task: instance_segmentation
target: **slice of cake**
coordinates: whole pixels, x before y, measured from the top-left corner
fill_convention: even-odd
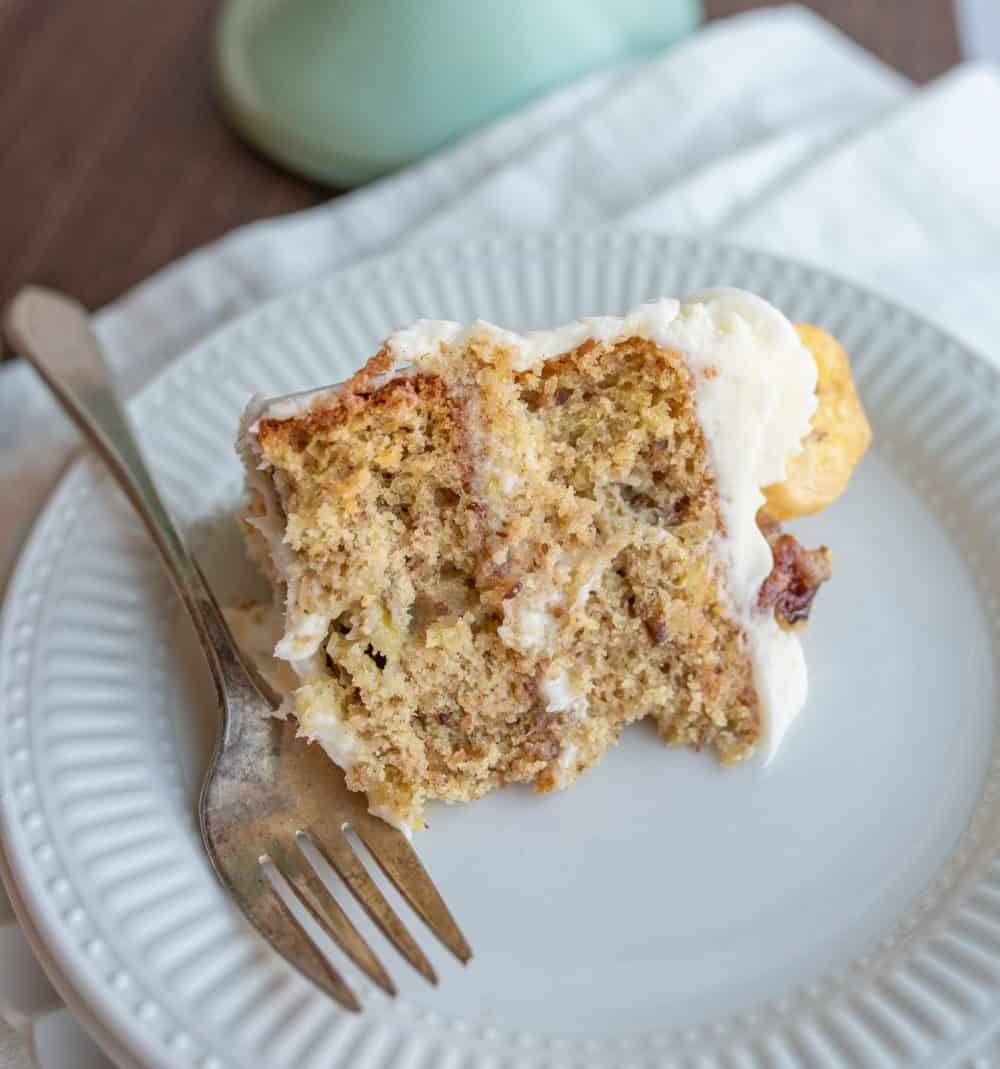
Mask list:
[[[419,827],[427,800],[468,801],[509,782],[532,782],[540,791],[566,786],[616,742],[623,726],[648,715],[668,742],[712,749],[725,764],[747,757],[762,740],[772,751],[806,697],[806,665],[795,633],[830,565],[827,550],[805,551],[775,521],[816,509],[837,495],[867,444],[867,426],[847,372],[827,405],[811,348],[837,344],[813,327],[797,330],[767,302],[741,291],[718,289],[681,303],[666,299],[641,306],[622,318],[594,318],[523,336],[487,324],[422,321],[391,336],[368,364],[344,385],[248,406],[239,441],[250,490],[245,522],[250,550],[271,580],[285,616],[274,656],[293,667],[298,684],[286,703],[305,737],[321,744],[374,811],[398,826]],[[786,484],[788,461],[798,465],[797,487]],[[760,518],[765,487],[775,508]]]

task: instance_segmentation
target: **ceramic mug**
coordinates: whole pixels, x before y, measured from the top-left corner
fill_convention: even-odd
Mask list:
[[[306,175],[334,185],[353,186],[400,167],[444,145],[478,125],[510,111],[548,89],[606,65],[659,50],[693,29],[701,17],[699,0],[228,0],[219,25],[218,52],[221,86],[227,108],[242,132],[267,152]]]

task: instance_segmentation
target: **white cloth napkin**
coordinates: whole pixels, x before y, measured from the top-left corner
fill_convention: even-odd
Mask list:
[[[815,17],[797,7],[766,10],[712,25],[656,60],[600,74],[540,101],[416,167],[307,212],[248,226],[182,259],[96,315],[96,322],[123,390],[130,394],[194,341],[259,302],[371,255],[411,243],[456,241],[480,232],[604,226],[711,234],[824,266],[912,307],[997,360],[1000,353],[1000,76],[988,66],[964,67],[920,92]],[[74,445],[73,433],[28,369],[15,363],[0,372],[0,583],[32,518]],[[6,1002],[25,1013],[38,1008],[12,997],[13,986],[0,982]],[[19,939],[8,923],[3,936]]]

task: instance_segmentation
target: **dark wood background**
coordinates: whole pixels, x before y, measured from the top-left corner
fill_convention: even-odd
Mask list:
[[[331,192],[280,171],[241,143],[222,121],[214,100],[211,50],[217,0],[0,0],[0,303],[28,280],[62,287],[95,308],[175,258],[242,223],[316,204]],[[958,48],[951,0],[805,0],[814,9],[918,83],[938,76],[958,60]],[[706,0],[710,17],[719,17],[761,5],[752,0]]]

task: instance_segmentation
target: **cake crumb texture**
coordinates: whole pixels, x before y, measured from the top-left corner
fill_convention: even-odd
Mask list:
[[[393,376],[384,353],[324,403],[283,419],[261,419],[256,427],[258,464],[269,470],[285,529],[288,619],[312,621],[315,639],[297,653],[300,679],[293,708],[306,737],[318,736],[345,770],[350,788],[366,792],[373,810],[419,827],[427,800],[467,801],[509,782],[527,782],[544,791],[568,785],[616,742],[625,724],[650,716],[667,742],[710,748],[726,763],[750,754],[761,730],[746,636],[726,600],[716,542],[722,526],[689,366],[678,354],[643,338],[588,342],[554,359],[517,371],[514,353],[487,334],[465,340],[461,352]],[[273,510],[252,479],[248,519]]]

